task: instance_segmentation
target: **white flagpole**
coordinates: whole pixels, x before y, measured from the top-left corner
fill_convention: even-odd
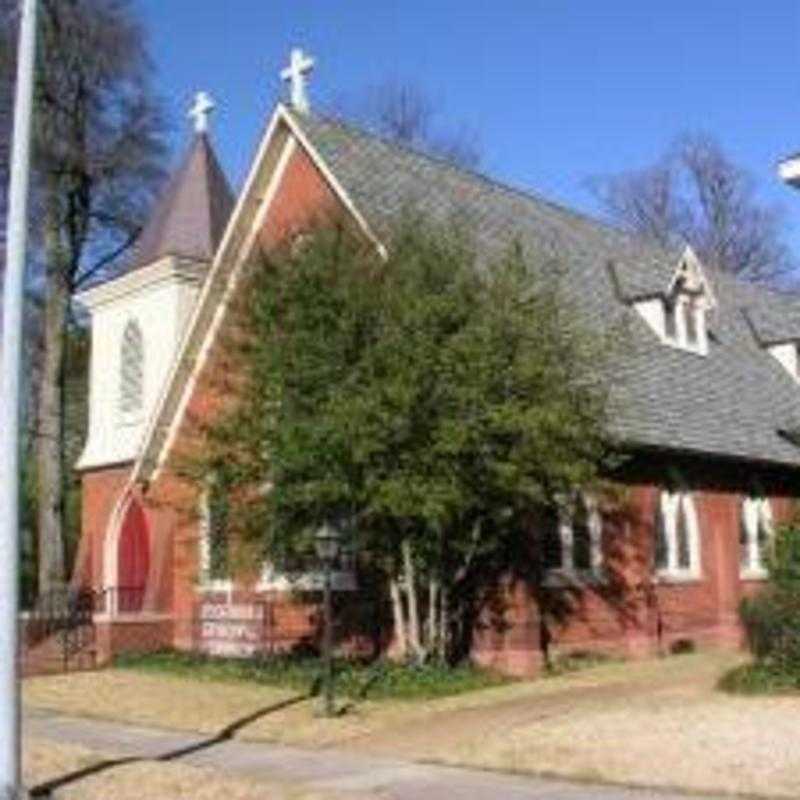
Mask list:
[[[0,800],[15,800],[22,796],[20,765],[20,700],[18,650],[19,530],[20,448],[19,426],[22,313],[27,236],[27,211],[36,30],[36,0],[22,0],[8,207],[5,272],[3,289],[2,370],[0,388],[0,533]]]

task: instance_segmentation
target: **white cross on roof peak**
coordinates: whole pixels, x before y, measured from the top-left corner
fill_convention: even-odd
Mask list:
[[[216,105],[211,97],[207,92],[199,91],[195,96],[193,105],[188,113],[188,117],[194,120],[194,129],[196,133],[200,134],[208,132],[210,114],[215,109]]]
[[[315,64],[314,59],[307,54],[303,52],[301,48],[292,48],[289,65],[280,72],[281,79],[290,83],[290,99],[291,105],[297,112],[307,113],[310,107],[307,92],[308,75],[312,70]]]

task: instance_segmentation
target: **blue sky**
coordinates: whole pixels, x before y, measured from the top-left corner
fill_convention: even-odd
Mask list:
[[[278,73],[294,44],[310,51],[318,61],[312,84],[312,103],[325,104],[357,99],[366,88],[389,78],[422,86],[442,110],[442,121],[473,130],[480,142],[485,172],[589,212],[597,211],[585,183],[587,177],[646,165],[662,152],[674,136],[684,131],[705,131],[717,137],[732,158],[751,172],[763,199],[787,207],[790,240],[800,252],[800,195],[781,185],[774,172],[777,159],[800,148],[800,3],[792,0],[544,0],[476,2],[472,0],[354,0],[289,2],[285,0],[136,0],[150,35],[159,89],[174,115],[176,147],[189,135],[182,118],[194,90],[209,90],[219,105],[212,127],[219,155],[234,184],[240,185],[268,114],[281,89]]]

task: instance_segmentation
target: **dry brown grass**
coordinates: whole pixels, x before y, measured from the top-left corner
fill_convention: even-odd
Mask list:
[[[177,764],[143,761],[118,766],[78,780],[59,789],[59,800],[141,800],[146,797],[161,800],[221,800],[265,800],[347,800],[343,795],[327,793],[281,783],[228,778],[214,770]],[[104,756],[76,746],[59,744],[39,739],[25,739],[23,755],[23,773],[26,786],[32,787],[106,760]]]
[[[27,706],[61,713],[213,735],[259,709],[269,709],[299,696],[292,690],[244,684],[212,683],[128,670],[110,670],[31,678],[23,684],[24,701]],[[641,662],[631,672],[631,665],[614,663],[552,679],[516,683],[430,701],[399,701],[361,702],[349,708],[348,713],[333,721],[318,718],[315,713],[315,701],[308,700],[268,713],[243,728],[238,735],[243,739],[316,747],[364,741],[384,734],[391,738],[397,728],[406,725],[427,725],[430,719],[473,709],[478,713],[483,709],[548,697],[565,691],[640,682],[648,685],[664,673],[660,662]]]
[[[363,703],[342,718],[333,721],[316,719],[309,701],[267,715],[241,730],[240,737],[314,747],[329,746],[458,764],[555,774],[567,777],[718,792],[740,792],[787,797],[800,796],[800,698],[737,698],[713,690],[719,675],[742,660],[729,654],[708,653],[626,664],[609,664],[556,678],[520,683],[428,702]],[[26,681],[26,704],[65,712],[212,733],[259,708],[291,697],[291,692],[242,685],[214,684],[128,672],[106,672]]]
[[[213,734],[260,709],[266,709],[298,696],[294,691],[252,685],[208,683],[122,670],[105,670],[64,675],[30,678],[23,682],[23,701],[30,706],[55,710],[65,714],[115,720],[144,725]]]
[[[416,755],[446,763],[561,776],[583,780],[671,788],[707,793],[725,793],[798,798],[800,791],[800,697],[760,698],[733,697],[714,690],[720,674],[742,660],[729,654],[701,654],[589,672],[573,681],[569,676],[559,680],[554,691],[487,708],[442,716],[423,727],[410,725],[395,734],[406,756]],[[398,749],[376,738],[370,746],[376,751]],[[601,675],[606,678],[589,687],[584,679]],[[626,671],[627,681],[617,670]]]

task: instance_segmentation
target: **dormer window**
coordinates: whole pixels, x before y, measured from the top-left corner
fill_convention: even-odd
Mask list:
[[[678,335],[677,328],[677,310],[675,301],[667,299],[664,304],[664,337],[671,341],[675,341]]]
[[[684,316],[684,325],[686,341],[687,346],[691,348],[696,348],[699,343],[698,318],[698,310],[692,300],[687,300],[682,305]]]
[[[693,252],[688,247],[671,280],[660,292],[651,294],[634,302],[634,306],[637,311],[664,344],[701,355],[706,355],[708,346],[707,320],[709,311],[715,307],[715,301],[700,264]]]
[[[661,335],[664,342],[676,347],[701,354],[705,354],[707,349],[706,312],[707,305],[702,296],[697,296],[693,293],[677,288],[672,295],[663,298],[663,327]]]

